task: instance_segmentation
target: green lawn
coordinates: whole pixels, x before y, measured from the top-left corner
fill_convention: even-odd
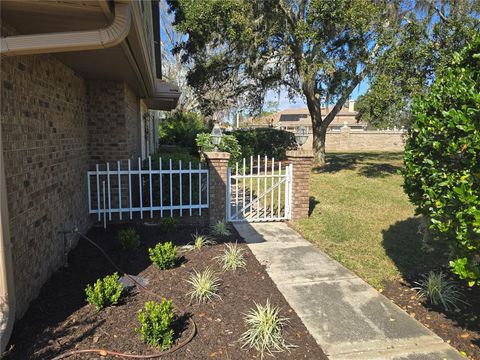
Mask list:
[[[426,271],[441,264],[444,259],[444,250],[439,248],[426,250],[419,233],[420,218],[414,216],[414,210],[402,188],[403,178],[398,173],[402,166],[402,153],[350,153],[348,154],[328,154],[328,166],[321,168],[314,168],[310,182],[310,205],[311,215],[308,219],[292,222],[293,227],[314,244],[377,288],[382,288],[382,281]]]

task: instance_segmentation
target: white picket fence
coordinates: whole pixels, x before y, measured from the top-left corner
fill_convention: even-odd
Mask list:
[[[257,156],[255,160],[252,155],[248,164],[245,158],[240,162],[236,163],[234,171],[229,166],[227,176],[227,220],[231,222],[240,222],[244,221],[251,222],[279,221],[286,220],[291,218],[292,181],[293,171],[292,165],[282,165],[281,161],[275,162],[274,158],[263,157]]]
[[[88,171],[88,202],[90,214],[96,214],[99,221],[112,220],[112,214],[118,214],[118,219],[122,220],[125,214],[131,219],[138,213],[141,219],[149,215],[151,219],[155,216],[163,217],[176,215],[183,216],[202,215],[202,209],[209,208],[209,188],[208,184],[209,178],[208,169],[202,167],[201,163],[196,164],[188,163],[186,167],[181,161],[175,163],[170,159],[164,161],[160,158],[157,165],[149,156],[146,166],[140,157],[135,165],[129,159],[126,164],[119,161],[115,163],[97,164],[94,171]]]

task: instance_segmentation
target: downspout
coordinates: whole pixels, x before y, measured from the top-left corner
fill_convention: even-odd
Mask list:
[[[10,337],[15,319],[15,297],[12,260],[11,251],[11,246],[9,230],[9,222],[5,174],[3,155],[3,148],[0,144],[0,357],[5,350]],[[1,144],[1,126],[0,128],[0,142]]]
[[[131,11],[129,3],[123,4],[115,3],[115,16],[110,26],[102,29],[84,31],[62,32],[43,34],[22,35],[5,37],[1,38],[0,49],[0,55],[5,56],[30,55],[35,54],[65,52],[73,51],[94,50],[112,47],[121,43],[129,33],[131,22]]]

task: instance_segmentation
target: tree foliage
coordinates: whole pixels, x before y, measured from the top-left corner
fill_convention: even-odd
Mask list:
[[[183,61],[191,64],[187,82],[200,92],[205,92],[210,88],[227,87],[231,95],[254,110],[261,109],[266,91],[286,87],[292,96],[300,94],[304,96],[311,115],[314,138],[314,148],[321,163],[324,159],[325,139],[327,127],[348,99],[352,92],[394,42],[397,28],[401,25],[397,15],[399,9],[396,2],[377,0],[291,0],[207,0],[201,1],[179,0],[167,0],[174,14],[176,28],[188,36],[176,46],[176,52],[183,54]],[[334,105],[331,112],[322,118],[321,100]]]
[[[454,273],[472,285],[476,283],[480,286],[480,36],[477,35],[472,42],[460,53],[455,53],[451,65],[440,73],[431,87],[431,91],[415,100],[412,107],[413,121],[405,149],[405,189],[410,199],[417,207],[417,211],[430,219],[430,228],[438,238],[445,239],[450,244],[452,251],[452,260],[450,264]]]
[[[413,2],[414,6],[409,6],[408,2],[403,2],[403,20],[405,24],[399,29],[396,45],[381,60],[375,68],[369,75],[370,86],[366,93],[357,101],[358,119],[377,127],[387,127],[407,125],[411,122],[410,104],[414,95],[427,92],[439,69],[444,69],[452,60],[452,54],[462,48],[480,29],[480,2],[476,0],[419,0]]]
[[[162,144],[174,144],[189,149],[192,153],[196,153],[196,144],[195,140],[198,133],[204,132],[208,132],[210,129],[203,116],[198,113],[175,111],[168,114],[166,118],[161,121],[159,125],[159,142]]]

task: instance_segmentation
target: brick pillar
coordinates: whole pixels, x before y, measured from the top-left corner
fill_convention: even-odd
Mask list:
[[[228,162],[230,158],[230,153],[224,152],[206,152],[205,155],[209,169],[209,222],[211,226],[220,220],[224,221],[226,218],[226,212],[227,174]]]
[[[313,159],[313,152],[304,150],[297,150],[293,151],[287,151],[287,160],[290,165],[291,163],[293,168],[291,212],[292,219],[300,219],[308,217],[309,209],[309,181]]]

